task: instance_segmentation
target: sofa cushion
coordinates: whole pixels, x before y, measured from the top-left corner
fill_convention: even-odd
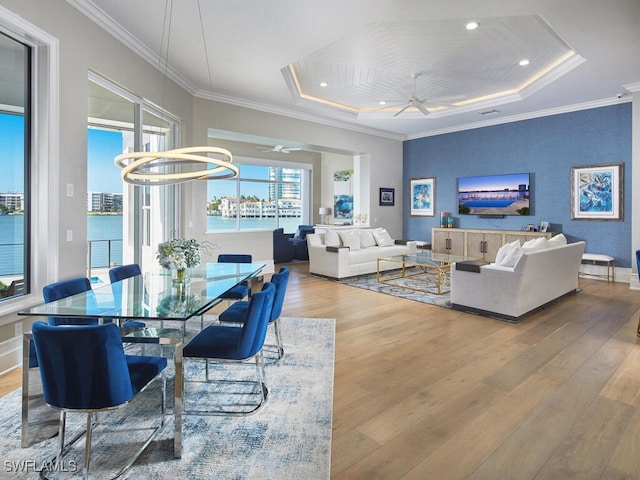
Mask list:
[[[505,244],[501,246],[496,255],[495,264],[500,266],[504,260],[511,252],[520,248],[520,241],[519,239],[509,243]]]
[[[377,243],[373,235],[373,231],[366,229],[362,229],[364,230],[359,230],[360,238],[360,248],[368,248],[377,246]]]
[[[408,254],[408,249],[406,245],[395,245],[387,247],[373,247],[349,252],[348,256],[350,265],[369,263],[372,267],[370,271],[374,272],[376,271],[377,259],[383,257],[390,257],[396,255]]]
[[[337,230],[331,230],[329,229],[325,231],[325,245],[328,246],[334,247],[338,247],[342,246],[340,237]]]
[[[387,231],[383,227],[378,229],[374,229],[372,232],[378,246],[382,247],[387,246],[391,246],[395,244],[394,240],[391,237]]]
[[[360,237],[359,232],[356,228],[352,230],[342,230],[338,232],[343,246],[349,247],[350,251],[360,250]]]

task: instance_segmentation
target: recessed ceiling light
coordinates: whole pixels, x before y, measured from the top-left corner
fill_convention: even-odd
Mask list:
[[[479,25],[477,22],[473,21],[468,23],[467,22],[466,29],[469,30],[475,30]]]
[[[320,87],[325,88],[328,86],[328,83],[323,81],[323,82],[320,83]]]
[[[386,105],[387,102],[383,100],[382,100],[378,102],[380,106],[381,105]]]
[[[527,59],[522,59],[519,63],[520,66],[525,66],[529,65],[530,61]]]

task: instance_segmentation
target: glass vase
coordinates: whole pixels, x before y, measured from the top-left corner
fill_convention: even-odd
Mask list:
[[[178,269],[175,271],[175,275],[173,279],[173,283],[179,285],[177,284],[182,284],[186,283],[187,279],[187,270],[185,269]]]

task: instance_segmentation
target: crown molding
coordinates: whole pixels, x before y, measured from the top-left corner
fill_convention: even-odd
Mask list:
[[[193,94],[199,98],[215,101],[240,107],[256,110],[263,112],[320,124],[327,126],[349,130],[355,132],[398,141],[403,141],[406,139],[405,135],[358,125],[348,122],[329,118],[314,114],[292,110],[287,108],[256,102],[249,100],[201,90],[199,90]]]
[[[135,36],[121,26],[110,16],[89,0],[65,0],[72,6],[85,16],[150,64],[152,66],[183,88],[193,96],[198,88],[192,82],[179,72],[166,63],[166,60],[161,58]]]
[[[232,105],[319,124],[397,141],[410,140],[508,123],[612,105],[632,101],[625,97],[588,102],[500,118],[496,118],[439,129],[430,130],[406,135],[359,125],[349,122],[276,106],[202,90],[176,70],[167,65],[165,61],[143,44],[139,39],[123,28],[112,18],[90,0],[65,0],[72,6],[158,70],[195,97],[206,99]],[[622,86],[631,93],[640,92],[640,82]],[[585,60],[578,55],[573,59],[568,68],[570,70]],[[561,70],[554,72],[554,76],[560,76],[567,72]]]
[[[635,83],[624,85],[623,86],[626,90],[632,93],[635,93],[640,92],[640,82],[636,83]]]
[[[405,136],[405,140],[412,140],[422,138],[475,129],[496,125],[515,122],[555,115],[609,106],[622,103],[628,103],[632,99],[606,99],[588,102],[532,112],[477,122],[440,129],[431,130]]]

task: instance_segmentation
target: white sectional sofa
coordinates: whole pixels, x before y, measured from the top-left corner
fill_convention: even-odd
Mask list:
[[[377,269],[377,259],[383,257],[416,253],[416,241],[393,240],[385,229],[362,229],[354,228],[335,230],[327,229],[325,233],[307,234],[307,241],[309,256],[309,269],[310,273],[338,279],[369,273],[375,273]],[[393,268],[393,264],[386,262],[383,265],[387,268]]]
[[[459,270],[454,263],[451,272],[451,300],[453,308],[516,322],[520,320],[537,309],[565,295],[576,292],[578,287],[578,272],[585,246],[585,242],[568,243],[562,234],[551,240],[542,239],[538,240],[538,245],[527,246],[528,241],[522,247],[511,244],[502,247],[496,259],[496,263],[481,266],[477,272]]]

